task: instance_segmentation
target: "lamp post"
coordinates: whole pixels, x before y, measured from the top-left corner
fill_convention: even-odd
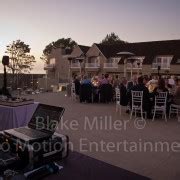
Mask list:
[[[78,61],[80,65],[80,76],[82,76],[82,63],[85,58],[86,57],[79,57],[75,59],[78,60]]]
[[[135,54],[130,52],[118,52],[117,54],[120,58],[121,56],[124,61],[124,77],[126,77],[127,69],[127,58],[130,57],[135,56]],[[132,68],[131,67],[131,69],[132,69]]]
[[[139,70],[140,66],[140,62],[138,60],[137,64],[138,68],[137,74],[139,77],[139,72],[140,68]]]
[[[159,65],[158,65],[158,78],[160,75],[161,66]]]

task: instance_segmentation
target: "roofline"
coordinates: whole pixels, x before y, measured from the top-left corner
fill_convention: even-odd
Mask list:
[[[108,59],[102,52],[97,45],[97,43],[92,44],[96,46],[96,47],[104,57],[106,59]]]
[[[180,41],[180,39],[173,39],[169,40],[159,40],[151,41],[147,41],[133,42],[128,42],[129,44],[138,43],[151,43],[155,42],[153,43],[162,42],[167,42],[176,41]]]

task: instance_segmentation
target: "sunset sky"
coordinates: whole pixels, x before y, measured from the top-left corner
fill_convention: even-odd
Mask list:
[[[43,73],[43,64],[39,59],[45,46],[51,42],[63,37],[65,38],[70,37],[79,44],[87,45],[91,45],[95,42],[98,43],[105,37],[107,33],[115,32],[121,39],[130,42],[161,40],[180,39],[180,0],[0,0],[0,59],[4,53],[7,45],[13,41],[19,39],[30,45],[31,49],[31,54],[35,56],[37,61],[38,61],[33,72],[39,73]],[[0,69],[2,69],[2,65],[0,65]]]

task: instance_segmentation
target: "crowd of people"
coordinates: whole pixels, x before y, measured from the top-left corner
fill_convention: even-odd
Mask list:
[[[143,91],[143,110],[146,111],[148,116],[150,117],[151,115],[151,108],[153,107],[154,103],[154,97],[160,92],[167,92],[168,96],[167,97],[167,112],[171,103],[175,104],[180,105],[180,80],[176,77],[168,77],[164,78],[159,76],[155,76],[153,77],[145,75],[146,76],[133,76],[133,77],[129,82],[124,76],[120,79],[117,75],[114,79],[108,74],[103,74],[100,76],[95,76],[91,79],[86,76],[85,74],[81,80],[81,76],[75,76],[74,80],[75,86],[75,90],[77,95],[80,96],[80,101],[85,99],[81,99],[81,95],[82,91],[81,87],[85,85],[88,85],[96,96],[101,97],[103,96],[104,87],[111,87],[112,90],[107,91],[104,95],[105,96],[109,96],[108,101],[113,101],[113,98],[115,94],[115,88],[119,88],[120,90],[120,104],[123,106],[130,106],[131,108],[131,92],[132,90],[137,91]],[[90,93],[89,91],[88,95],[89,99],[91,97]],[[103,98],[103,102],[106,101]],[[102,99],[99,100],[102,101]]]

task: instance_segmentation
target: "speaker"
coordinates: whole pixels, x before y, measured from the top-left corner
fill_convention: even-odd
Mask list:
[[[2,60],[2,64],[5,66],[8,66],[9,64],[9,56],[3,56]]]

